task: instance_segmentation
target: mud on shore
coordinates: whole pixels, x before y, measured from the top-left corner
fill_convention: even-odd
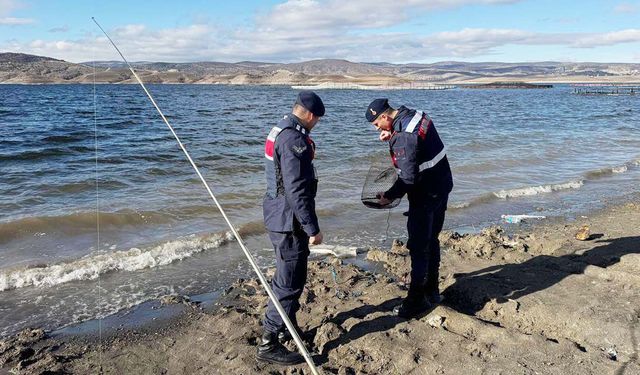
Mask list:
[[[526,233],[507,235],[498,227],[487,228],[478,234],[466,235],[445,231],[440,237],[443,249],[440,284],[445,300],[417,319],[407,321],[393,316],[391,310],[405,296],[410,262],[406,248],[399,241],[390,249],[369,249],[366,258],[383,266],[384,272],[373,273],[335,259],[312,261],[298,319],[316,363],[324,374],[636,374],[640,371],[638,356],[640,328],[640,204],[633,201],[572,222],[543,224]],[[204,309],[184,298],[166,299],[163,304],[180,304],[184,310],[179,318],[164,325],[110,332],[102,340],[50,337],[40,329],[28,330],[0,343],[0,373],[39,374],[258,374],[310,374],[305,364],[289,368],[255,362],[254,354],[267,297],[255,279],[239,280],[227,289],[214,308]],[[573,236],[584,223],[591,227],[590,241],[578,241]]]

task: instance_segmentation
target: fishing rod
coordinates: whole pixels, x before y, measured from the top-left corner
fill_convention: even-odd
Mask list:
[[[243,251],[266,291],[269,297],[293,338],[298,348],[308,365],[311,371],[315,375],[320,375],[310,355],[296,330],[271,288],[266,278],[260,270],[254,258],[244,244],[239,234],[234,227],[206,181],[178,136],[153,98],[131,65],[127,60],[114,42],[93,16],[92,18],[94,22],[104,34],[127,65],[129,69],[136,79],[171,132],[193,168],[204,185],[207,191],[225,220]]]

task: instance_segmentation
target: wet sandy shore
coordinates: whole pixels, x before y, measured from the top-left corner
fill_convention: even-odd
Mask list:
[[[312,261],[309,270],[309,282],[303,295],[299,320],[316,363],[326,374],[640,374],[639,350],[640,326],[640,199],[569,222],[548,222],[509,236],[498,227],[488,228],[478,234],[464,235],[448,232],[442,234],[443,256],[440,285],[446,300],[417,319],[407,321],[393,316],[390,310],[405,296],[410,262],[406,249],[398,242],[390,249],[370,249],[364,256],[379,267],[379,272],[367,271],[334,258]],[[29,330],[0,343],[0,373],[41,374],[309,374],[305,364],[288,368],[258,363],[254,360],[255,347],[267,298],[255,279],[238,280],[211,305],[176,297],[154,302],[147,309],[158,312],[142,324],[116,324],[105,319],[104,334],[47,333],[37,329]],[[589,224],[591,235],[589,241],[577,241],[575,235],[583,224]],[[171,309],[170,319],[157,318]]]

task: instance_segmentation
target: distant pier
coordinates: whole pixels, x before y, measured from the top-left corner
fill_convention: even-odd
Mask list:
[[[336,89],[372,90],[444,90],[456,88],[454,85],[436,84],[412,83],[389,84],[379,85],[366,85],[346,82],[342,83],[334,82],[327,82],[316,85],[296,85],[290,86],[294,89],[303,90]]]
[[[460,86],[466,88],[479,89],[544,89],[553,88],[553,85],[549,84],[534,84],[525,82],[517,81],[512,82],[496,82],[481,84],[468,84],[462,85]]]
[[[626,95],[633,95],[640,94],[640,85],[616,84],[573,84],[573,94],[582,95],[607,95],[611,96]]]

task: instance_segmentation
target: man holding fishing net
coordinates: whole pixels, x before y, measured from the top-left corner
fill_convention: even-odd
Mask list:
[[[378,206],[383,207],[407,194],[409,202],[409,208],[407,224],[408,236],[407,247],[410,251],[411,263],[411,280],[407,296],[402,303],[393,310],[395,314],[404,318],[412,318],[426,311],[430,306],[441,301],[438,287],[440,256],[440,249],[438,235],[442,229],[449,195],[453,186],[451,170],[446,155],[446,149],[430,117],[425,113],[402,106],[396,109],[389,106],[388,99],[374,99],[367,108],[366,119],[380,132],[379,139],[389,143],[392,162],[398,174],[398,178],[388,190],[378,193]]]

